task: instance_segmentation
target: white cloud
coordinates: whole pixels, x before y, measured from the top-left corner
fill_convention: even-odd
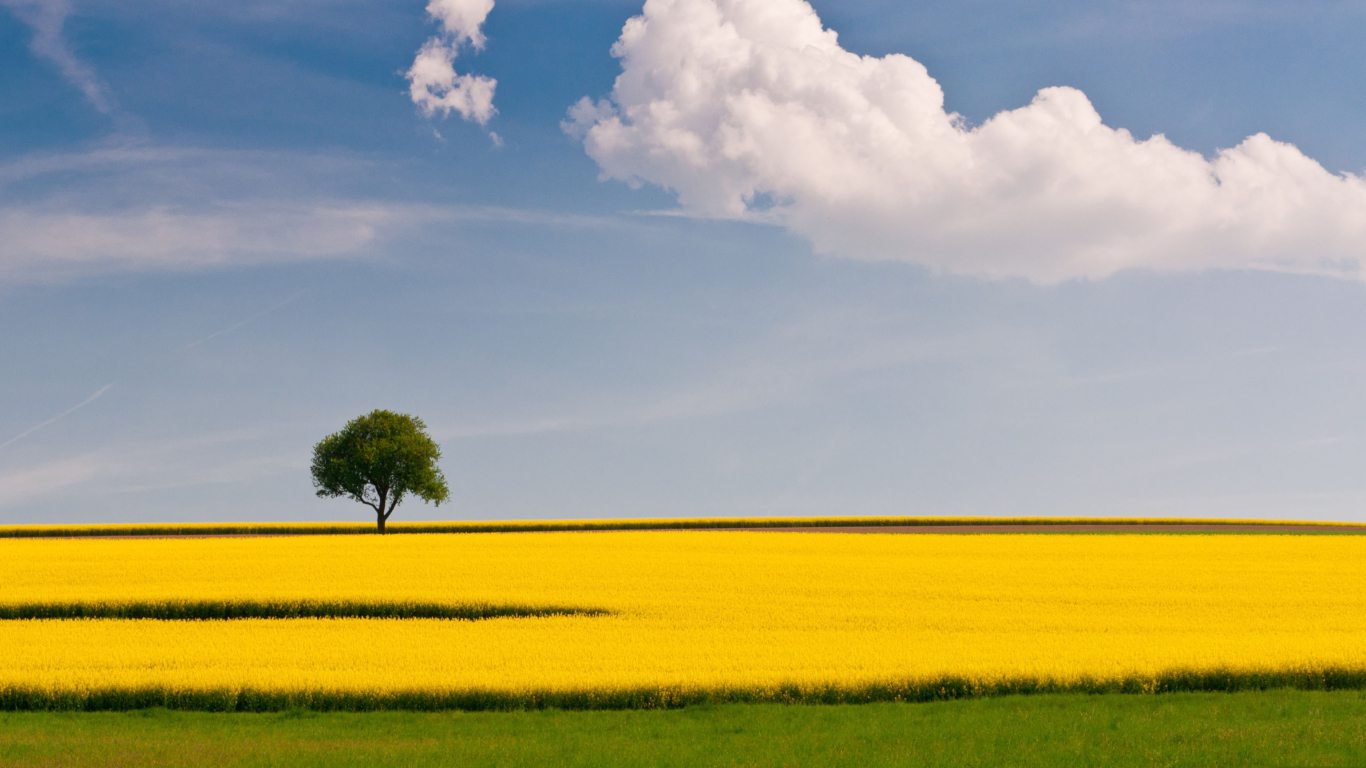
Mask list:
[[[193,268],[357,255],[386,234],[433,217],[431,207],[333,199],[323,196],[338,176],[365,174],[365,164],[344,157],[207,151],[190,148],[142,146],[113,146],[82,153],[26,155],[0,167],[0,282],[44,281],[114,271]]]
[[[0,240],[6,244],[0,252],[0,280],[50,280],[97,272],[150,269],[180,269],[340,256],[355,253],[374,241],[382,227],[410,217],[401,209],[377,205],[339,203],[297,205],[264,202],[227,204],[203,211],[181,211],[169,206],[105,213],[25,208],[0,209]]]
[[[448,238],[453,230],[529,226],[571,229],[648,229],[650,224],[637,218],[594,217],[530,209],[416,203],[396,198],[395,190],[386,187],[393,168],[385,163],[346,154],[219,151],[182,147],[116,146],[80,153],[34,153],[0,165],[0,283],[53,281],[108,272],[213,268],[332,258],[366,258],[380,255],[397,238],[430,236],[434,228]],[[339,196],[363,189],[365,197]]]
[[[431,17],[440,22],[446,33],[455,44],[467,43],[477,49],[482,49],[486,41],[481,29],[484,22],[494,6],[494,0],[431,0],[425,9]]]
[[[106,87],[90,67],[75,56],[64,39],[63,30],[65,21],[71,14],[70,4],[65,0],[0,0],[0,4],[8,8],[21,20],[32,28],[34,35],[30,48],[36,54],[54,62],[68,81],[80,89],[90,103],[101,113],[110,114],[114,111],[114,105]]]
[[[1159,136],[1139,141],[1127,131],[1106,126],[1083,93],[1068,87],[1045,88],[1025,107],[1001,113],[973,129],[945,110],[942,90],[923,65],[904,55],[865,58],[844,50],[804,0],[647,0],[642,15],[628,21],[612,51],[623,67],[608,101],[582,100],[572,108],[564,130],[580,138],[607,178],[671,188],[685,210],[705,216],[775,221],[810,239],[819,252],[852,258],[914,262],[945,272],[991,277],[1018,276],[1045,283],[1081,277],[1098,278],[1129,267],[1167,271],[1254,268],[1361,278],[1366,251],[1366,180],[1356,175],[1333,175],[1293,146],[1258,134],[1208,160]]]
[[[497,111],[492,104],[497,80],[481,75],[458,74],[454,68],[454,60],[462,43],[481,50],[486,40],[480,28],[494,5],[493,0],[431,0],[427,6],[427,13],[441,24],[442,34],[429,38],[418,52],[406,76],[410,83],[410,96],[428,118],[440,111],[445,117],[455,110],[463,119],[485,125]]]
[[[76,486],[116,474],[125,467],[113,457],[96,454],[88,454],[80,456],[51,461],[40,465],[23,469],[0,472],[0,508],[16,506]]]

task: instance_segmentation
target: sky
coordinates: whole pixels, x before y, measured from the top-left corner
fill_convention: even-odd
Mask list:
[[[441,447],[451,501],[437,508],[408,499],[393,520],[843,515],[1216,517],[1366,521],[1366,88],[1366,2],[891,2],[887,0],[435,0],[423,2],[0,0],[0,524],[370,519],[368,506],[316,498],[307,469],[315,442],[376,407],[420,415]]]

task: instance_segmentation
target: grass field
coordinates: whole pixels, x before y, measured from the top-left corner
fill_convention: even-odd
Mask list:
[[[158,710],[111,713],[0,713],[0,766],[34,768],[65,766],[356,766],[582,766],[586,768],[692,766],[847,766],[854,768],[885,766],[1211,766],[1358,766],[1366,764],[1366,698],[1358,692],[1319,693],[1278,690],[1257,693],[1142,696],[1049,695],[932,703],[825,706],[729,705],[654,711],[463,713],[339,713],[215,714]]]
[[[667,707],[700,702],[850,702],[935,699],[1019,692],[1229,690],[1280,686],[1366,688],[1366,538],[1357,536],[1207,535],[874,535],[677,531],[113,540],[20,538],[0,541],[0,616],[51,609],[62,615],[116,615],[123,608],[251,615],[275,605],[426,607],[498,617],[478,621],[428,618],[0,619],[0,708],[133,708],[153,705],[224,710],[317,709],[466,709]]]

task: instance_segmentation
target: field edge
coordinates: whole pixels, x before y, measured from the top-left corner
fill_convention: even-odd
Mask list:
[[[881,702],[924,702],[1039,694],[1142,694],[1239,692],[1284,689],[1311,691],[1366,690],[1366,667],[1328,667],[1278,670],[1175,670],[1155,675],[1058,681],[1035,678],[1016,678],[982,682],[953,675],[921,680],[848,686],[786,684],[762,688],[718,687],[677,688],[641,687],[615,690],[503,691],[487,689],[443,690],[417,688],[382,692],[338,689],[269,690],[254,688],[194,688],[163,686],[68,688],[0,683],[0,711],[117,711],[159,708],[209,712],[344,711],[469,711],[670,709],[706,704],[859,704]]]
[[[1366,523],[1278,520],[1177,518],[970,517],[830,517],[788,518],[719,518],[563,520],[488,522],[394,522],[385,527],[389,534],[437,533],[480,533],[679,530],[959,527],[966,529],[1007,526],[1030,527],[1069,526],[1188,526],[1240,528],[1295,529],[1313,533],[1316,529],[1358,530],[1366,534]],[[41,538],[293,535],[376,535],[375,524],[333,522],[329,523],[227,523],[51,525],[0,525],[0,538]]]

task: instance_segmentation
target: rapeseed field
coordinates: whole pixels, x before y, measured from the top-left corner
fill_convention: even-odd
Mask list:
[[[1265,686],[1366,687],[1366,538],[1353,536],[1221,535],[936,535],[654,531],[624,532],[172,539],[13,539],[0,541],[0,616],[22,616],[35,606],[91,616],[121,606],[165,607],[175,619],[11,618],[0,621],[0,705],[12,708],[110,708],[157,705],[229,709],[318,708],[465,708],[666,706],[697,701],[846,701],[941,698],[1018,691],[1228,689]],[[442,606],[449,614],[384,613],[380,615],[478,615],[492,618],[362,618],[372,606]],[[206,606],[238,606],[233,616],[314,616],[185,620]],[[340,613],[272,613],[272,606],[339,606]]]

